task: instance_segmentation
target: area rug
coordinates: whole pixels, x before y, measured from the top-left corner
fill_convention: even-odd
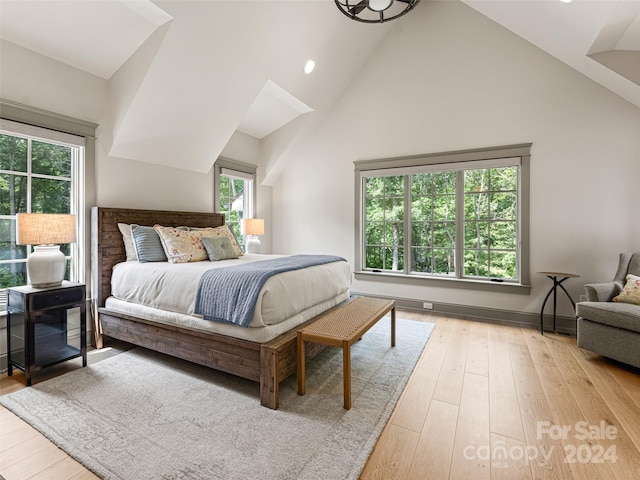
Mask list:
[[[433,329],[433,324],[398,319],[396,348],[390,348],[390,320],[386,317],[376,324],[352,349],[352,410],[343,410],[342,369],[341,349],[329,348],[307,363],[306,395],[298,396],[295,374],[281,384],[280,409],[272,410],[260,406],[258,384],[144,349],[137,348],[0,398],[0,403],[37,429],[71,456],[103,479],[297,479],[357,479],[393,409]]]

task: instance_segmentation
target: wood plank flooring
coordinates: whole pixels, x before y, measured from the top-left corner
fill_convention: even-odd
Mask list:
[[[600,479],[635,480],[640,478],[640,371],[577,348],[575,338],[553,334],[540,335],[536,330],[490,324],[411,311],[399,311],[399,317],[435,323],[436,327],[394,411],[361,475],[361,479],[453,479],[558,479],[565,480]],[[98,478],[5,408],[0,408],[0,472],[6,480],[26,479],[75,480]],[[21,373],[8,378],[4,373],[0,378],[0,395],[25,387]],[[73,361],[53,369],[47,376],[58,375],[81,364]],[[89,357],[90,363],[121,350],[112,352],[94,351]],[[601,429],[608,427],[610,433],[608,438]]]

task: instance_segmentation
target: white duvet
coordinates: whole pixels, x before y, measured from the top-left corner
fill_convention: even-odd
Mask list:
[[[181,264],[173,264],[166,262],[142,263],[129,261],[118,264],[113,269],[111,295],[120,300],[149,307],[193,316],[196,293],[200,277],[206,270],[281,257],[277,255],[264,255],[246,254],[237,259],[212,262],[206,261]],[[268,279],[261,290],[250,327],[261,327],[278,324],[306,310],[343,294],[349,290],[353,278],[349,262],[339,261],[278,274]]]

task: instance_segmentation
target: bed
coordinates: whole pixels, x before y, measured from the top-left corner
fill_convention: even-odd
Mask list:
[[[250,327],[208,321],[192,312],[193,307],[190,295],[178,295],[177,308],[165,302],[149,305],[138,297],[144,297],[149,287],[135,276],[140,269],[152,270],[151,278],[170,278],[175,282],[177,277],[190,275],[191,269],[207,270],[207,266],[232,261],[210,262],[196,262],[186,265],[128,262],[122,236],[117,224],[162,225],[168,227],[188,226],[194,228],[217,227],[224,225],[224,215],[213,213],[163,211],[93,207],[92,212],[92,233],[91,244],[92,279],[91,286],[96,348],[102,348],[103,335],[128,342],[258,382],[260,386],[260,399],[262,406],[278,409],[279,383],[295,371],[295,336],[298,329],[312,322],[317,315],[337,307],[349,299],[348,285],[344,288],[345,274],[331,271],[333,264],[313,268],[315,281],[336,283],[329,286],[324,299],[306,299],[308,292],[294,293],[292,284],[304,284],[294,277],[280,280],[296,272],[289,272],[271,277],[264,286],[276,284],[291,296],[284,310],[276,312],[281,318],[270,320],[274,304],[285,304],[282,297],[263,296],[273,301],[264,301],[265,307],[257,308]],[[264,260],[258,256],[245,255],[235,262],[245,263]],[[306,353],[311,357],[323,348],[320,344]],[[174,285],[164,291],[178,291]],[[298,299],[304,297],[310,306]],[[350,285],[351,274],[349,269],[348,280]],[[129,279],[123,285],[122,278]]]

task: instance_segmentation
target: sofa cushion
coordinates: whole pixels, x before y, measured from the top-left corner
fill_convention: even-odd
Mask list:
[[[640,350],[637,346],[640,345],[640,333],[635,332],[623,329],[614,328],[598,323],[592,322],[583,318],[579,318],[577,322],[577,343],[578,347],[592,351],[621,362],[640,368]]]
[[[602,302],[581,302],[576,304],[576,315],[596,323],[624,329],[640,333],[640,306],[626,303]]]

